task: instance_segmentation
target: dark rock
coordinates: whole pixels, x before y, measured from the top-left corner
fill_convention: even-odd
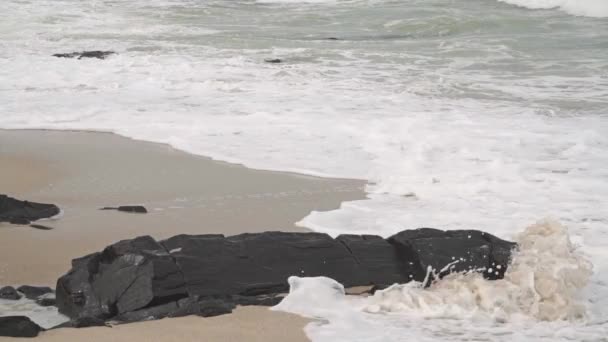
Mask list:
[[[395,283],[404,283],[408,282],[417,276],[418,269],[401,259],[391,244],[384,239],[378,236],[368,235],[340,235],[335,239],[347,248],[361,268],[360,270],[362,277],[366,282],[362,281],[356,285],[360,286],[369,285],[391,285]]]
[[[56,304],[56,299],[55,294],[50,293],[41,296],[36,299],[36,303],[41,306],[46,307],[51,306],[55,306]]]
[[[51,329],[66,328],[79,328],[94,327],[103,326],[110,327],[103,319],[88,317],[83,317],[77,318],[64,323],[54,327]]]
[[[179,312],[180,308],[177,301],[142,309],[130,312],[126,312],[122,314],[115,318],[116,320],[124,323],[150,320],[159,319],[175,315]]]
[[[442,231],[430,228],[420,228],[422,229],[404,231],[390,237],[388,241],[395,246],[402,260],[407,260],[411,263],[413,279],[417,281],[424,281],[428,272],[431,280],[442,277],[453,272],[482,272],[487,279],[502,279],[510,261],[511,250],[517,245],[511,242],[505,241],[487,233],[471,230]]]
[[[0,317],[0,336],[11,337],[34,337],[38,336],[39,332],[44,330],[38,325],[32,321],[28,317],[22,316],[8,316],[4,317]]]
[[[244,296],[236,295],[232,296],[232,302],[237,305],[246,306],[253,306],[251,305],[260,306],[274,306],[280,303],[284,297],[282,295],[274,294],[269,295],[251,296]]]
[[[187,296],[183,276],[171,256],[162,246],[149,236],[145,236],[130,240],[124,240],[108,247],[101,253],[90,255],[84,258],[73,261],[73,268],[69,273],[58,280],[57,287],[57,305],[60,312],[72,318],[85,317],[108,318],[144,308],[148,306],[160,305]]]
[[[37,224],[30,224],[30,227],[33,228],[41,230],[51,230],[54,228],[46,226]]]
[[[270,58],[263,60],[267,63],[276,64],[282,63],[282,60],[278,58]]]
[[[203,300],[198,302],[198,312],[195,314],[202,317],[211,317],[231,313],[236,306],[234,303],[222,301],[222,300],[209,299]]]
[[[238,235],[229,237],[215,234],[203,235],[180,235],[158,242],[148,236],[117,242],[104,250],[72,261],[72,269],[57,281],[57,308],[75,322],[88,319],[104,321],[130,322],[188,315],[212,316],[231,312],[238,305],[276,305],[288,289],[287,279],[293,275],[312,277],[323,276],[335,279],[346,287],[367,287],[374,291],[398,283],[405,283],[412,280],[423,281],[429,272],[436,279],[450,272],[471,271],[483,272],[488,279],[497,279],[503,276],[515,244],[480,231],[444,231],[428,228],[400,232],[386,240],[376,236],[342,235],[335,239],[325,234],[271,232]]]
[[[0,195],[0,222],[8,222],[14,224],[29,224],[30,222],[45,218],[49,218],[57,215],[60,213],[60,209],[56,206],[52,204],[44,204],[18,200],[4,195]]]
[[[243,234],[226,238],[220,235],[204,235],[196,236],[180,235],[161,242],[168,251],[173,251],[172,256],[183,273],[189,294],[200,296],[227,295],[240,295],[251,296],[263,294],[286,292],[288,288],[287,278],[291,275],[295,275],[311,277],[324,275],[332,278],[348,286],[359,283],[359,267],[355,260],[344,246],[326,234],[312,233],[297,233],[268,232],[256,234]]]
[[[39,286],[34,286],[24,285],[19,287],[18,286],[17,291],[18,291],[25,295],[25,297],[29,299],[34,300],[41,296],[49,293],[53,293],[53,289],[49,287]]]
[[[65,58],[75,58],[79,59],[86,58],[91,58],[104,59],[109,56],[117,53],[113,51],[83,51],[81,52],[64,53],[58,54],[53,54],[54,57]]]
[[[22,297],[21,296],[12,286],[8,286],[0,288],[0,299],[11,300],[18,300]]]
[[[106,207],[99,209],[102,210],[115,210],[123,212],[134,213],[148,213],[147,209],[143,206],[121,206],[117,207]]]
[[[231,313],[236,306],[234,302],[229,299],[210,298],[198,299],[194,298],[184,298],[180,300],[135,311],[122,314],[116,317],[115,320],[121,323],[135,322],[142,321],[159,319],[169,317],[178,317],[190,315],[197,315],[203,317],[211,317]]]

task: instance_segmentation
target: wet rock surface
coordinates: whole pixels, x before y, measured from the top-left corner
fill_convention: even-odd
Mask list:
[[[343,235],[334,239],[325,234],[272,232],[239,235],[226,237],[222,235],[180,235],[161,241],[145,236],[118,242],[98,252],[73,260],[72,269],[58,280],[56,299],[59,311],[73,319],[67,326],[79,326],[79,322],[130,322],[187,315],[212,316],[229,313],[238,305],[276,305],[281,299],[280,294],[288,290],[287,278],[293,275],[309,277],[324,276],[332,278],[348,287],[371,286],[377,289],[397,283],[438,279],[449,273],[466,271],[481,272],[489,279],[500,279],[507,268],[515,244],[479,231],[445,231],[426,228],[401,232],[387,239],[370,235]]]
[[[32,321],[28,317],[22,316],[8,316],[4,317],[0,317],[0,336],[9,337],[36,337],[43,329],[38,325]]]
[[[7,196],[8,195],[0,195],[0,222],[8,222],[14,224],[19,224],[26,225],[33,221],[46,218],[50,218],[59,214],[60,210],[56,205],[31,202],[18,200]]]

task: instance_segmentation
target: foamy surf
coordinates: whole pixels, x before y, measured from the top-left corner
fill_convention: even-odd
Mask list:
[[[589,303],[582,291],[588,285],[592,272],[592,266],[580,249],[574,246],[566,228],[557,222],[545,220],[527,228],[515,237],[519,247],[503,280],[489,281],[476,273],[450,275],[435,283],[429,288],[424,288],[421,283],[396,284],[367,298],[346,296],[342,285],[329,278],[289,278],[291,289],[289,294],[274,310],[287,311],[323,321],[312,323],[307,327],[308,334],[315,341],[374,341],[402,341],[406,335],[417,341],[488,339],[493,341],[514,340],[520,341],[549,340],[559,341],[579,338],[598,341],[603,339],[608,323],[596,320],[587,310]]]
[[[499,1],[531,9],[552,9],[556,8],[573,15],[603,18],[604,17],[608,17],[608,2],[604,0],[497,0]]]
[[[432,326],[419,316],[419,310],[373,314],[356,311],[354,317],[373,317],[378,323],[362,320],[360,332],[341,331],[361,337],[369,327],[368,340],[390,341],[389,331],[394,328],[402,336],[423,329],[417,336],[455,336],[459,339],[524,340],[537,336],[595,340],[590,317],[604,317],[608,301],[608,232],[608,169],[608,96],[607,21],[571,14],[602,16],[604,1],[505,0],[522,8],[490,0],[351,0],[303,1],[281,0],[128,0],[0,0],[0,35],[0,128],[76,129],[114,132],[132,138],[170,144],[178,149],[256,168],[368,180],[368,200],[344,203],[338,211],[313,213],[299,223],[320,232],[388,235],[407,228],[429,226],[451,229],[480,229],[505,238],[513,237],[513,229],[550,214],[571,227],[571,239],[581,246],[594,262],[595,272],[583,293],[592,304],[587,311],[588,317],[571,324],[584,328],[566,329],[561,321],[529,320],[530,329],[492,321],[474,320],[474,325],[463,326],[463,320],[434,320]],[[55,59],[52,54],[90,49],[115,50],[118,54],[104,61]],[[329,341],[349,340],[330,330],[312,330],[327,333]],[[280,58],[284,63],[266,64],[265,58]]]
[[[18,300],[8,300],[0,299],[0,316],[26,316],[43,328],[47,329],[69,321],[69,318],[59,313],[57,307],[51,306],[44,307],[39,305],[33,300],[23,297]]]

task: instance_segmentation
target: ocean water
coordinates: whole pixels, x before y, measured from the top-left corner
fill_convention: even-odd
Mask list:
[[[605,340],[608,318],[608,252],[608,76],[608,0],[97,0],[3,0],[0,9],[0,128],[37,128],[111,131],[131,138],[167,143],[186,151],[253,167],[368,180],[368,199],[345,203],[336,211],[311,213],[298,224],[334,235],[342,233],[370,233],[386,236],[403,229],[428,226],[446,229],[483,229],[506,239],[515,239],[530,225],[548,216],[568,227],[567,235],[574,249],[591,262],[589,280],[580,286],[569,287],[579,298],[582,314],[546,320],[522,310],[525,326],[516,326],[509,317],[486,321],[490,315],[479,307],[479,315],[430,316],[421,308],[364,312],[347,303],[357,313],[340,319],[338,302],[323,319],[329,324],[312,324],[306,330],[315,341],[356,340],[370,340],[391,330],[398,336],[408,324],[418,340],[446,340],[477,337],[482,340]],[[53,54],[82,50],[113,50],[119,53],[105,60],[76,60],[53,58]],[[281,58],[283,64],[264,63],[265,58]],[[453,303],[443,301],[433,305],[448,310]],[[438,328],[447,320],[452,324],[448,330]],[[453,292],[458,298],[464,286]]]

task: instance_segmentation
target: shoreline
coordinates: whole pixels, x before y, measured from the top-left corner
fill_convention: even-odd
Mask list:
[[[112,130],[77,128],[36,128],[35,126],[32,128],[0,128],[0,132],[58,132],[86,134],[88,133],[95,134],[110,135],[119,137],[136,143],[153,144],[165,147],[191,156],[196,158],[200,158],[217,163],[221,163],[233,166],[239,166],[254,171],[259,171],[286,174],[296,176],[308,177],[320,179],[329,179],[341,181],[349,181],[360,182],[364,185],[368,183],[367,179],[355,177],[341,176],[326,173],[322,173],[306,170],[282,169],[272,169],[268,168],[251,166],[245,163],[229,157],[200,154],[176,147],[169,143],[165,142],[160,142],[143,138],[139,138],[120,133]]]
[[[0,251],[0,260],[20,259],[20,266],[0,261],[0,284],[48,284],[68,269],[70,260],[100,249],[116,241],[143,235],[164,238],[179,234],[222,233],[226,235],[274,230],[293,231],[307,231],[294,224],[314,210],[330,210],[338,208],[341,202],[365,198],[363,181],[329,179],[271,171],[252,170],[243,166],[220,162],[176,150],[166,145],[137,141],[108,133],[20,130],[0,130],[0,164],[13,166],[0,168],[0,189],[10,196],[25,200],[58,205],[64,214],[58,219],[39,222],[55,229],[46,233],[0,223],[0,238],[4,247]],[[150,213],[142,215],[97,210],[103,206],[144,204]],[[53,254],[44,258],[45,265],[40,265],[40,257],[27,251],[47,250],[48,244],[53,246]],[[30,248],[26,250],[20,247],[26,240]]]
[[[85,131],[23,130],[0,130],[0,188],[2,193],[19,199],[58,205],[62,211],[61,217],[38,222],[55,229],[44,231],[0,222],[0,285],[44,285],[54,287],[57,279],[69,270],[72,259],[97,251],[114,242],[143,235],[161,239],[180,234],[221,233],[225,235],[276,230],[287,231],[307,231],[294,225],[313,210],[324,211],[338,208],[341,202],[365,198],[364,181],[341,179],[332,179],[282,172],[257,170],[176,150],[168,145],[136,140],[114,134]],[[124,325],[113,328],[61,329],[44,333],[38,338],[43,341],[68,340],[87,337],[92,340],[162,340],[197,341],[202,337],[210,341],[243,340],[260,341],[307,340],[302,329],[308,320],[297,316],[270,311],[265,307],[239,308],[232,314],[210,319],[187,317]],[[97,210],[103,206],[144,204],[149,214],[134,214]],[[244,329],[255,329],[251,336]],[[188,336],[180,335],[185,328]]]

